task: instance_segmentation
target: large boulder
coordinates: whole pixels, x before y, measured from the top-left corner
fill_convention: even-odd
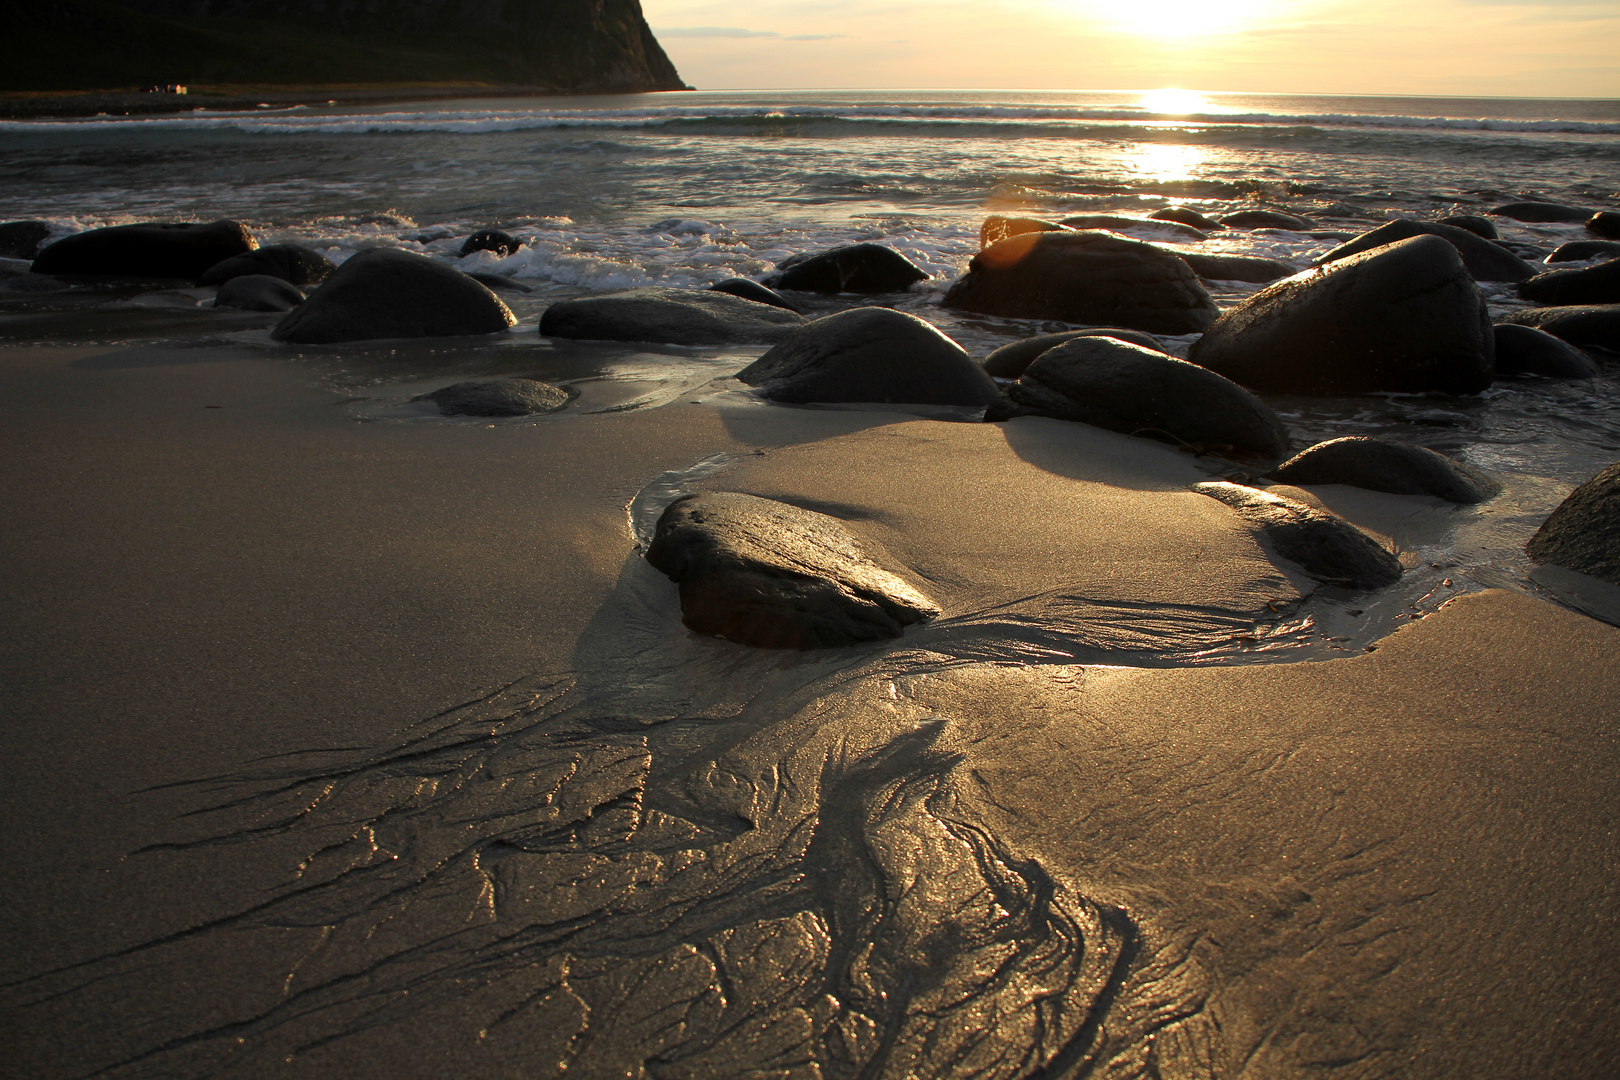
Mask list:
[[[1535,327],[1513,324],[1498,324],[1494,329],[1497,375],[1502,376],[1530,375],[1551,378],[1592,378],[1598,374],[1597,364],[1581,350],[1557,337]]]
[[[1488,212],[1493,215],[1531,223],[1584,223],[1592,214],[1592,210],[1563,204],[1539,201],[1521,201],[1501,205]]]
[[[1495,241],[1500,239],[1500,234],[1494,223],[1487,218],[1473,215],[1454,215],[1439,219],[1439,224],[1465,229],[1487,240]]]
[[[1039,415],[1080,422],[1128,434],[1140,434],[1193,446],[1201,450],[1223,450],[1274,458],[1287,452],[1287,430],[1273,410],[1250,392],[1211,371],[1168,355],[1106,337],[1075,338],[1041,354],[988,412],[986,420],[1000,420],[1022,415]]]
[[[661,516],[645,559],[678,584],[684,624],[695,631],[762,648],[809,649],[845,646],[900,637],[904,627],[936,617],[940,608],[897,573],[885,565],[836,518],[771,500],[741,493],[713,493],[686,497],[671,504]]]
[[[1331,250],[1317,261],[1321,265],[1419,235],[1436,235],[1444,239],[1457,249],[1470,274],[1478,281],[1521,282],[1535,275],[1537,269],[1511,251],[1468,230],[1439,223],[1402,218],[1386,223]]]
[[[663,287],[646,287],[561,301],[548,308],[539,322],[539,333],[547,337],[592,340],[652,342],[690,346],[711,346],[776,343],[806,321],[795,312],[721,292]]]
[[[759,388],[765,397],[786,403],[847,402],[938,404],[984,407],[998,395],[993,381],[958,344],[929,323],[893,309],[868,307],[852,309],[809,322],[797,329],[738,374],[739,380]]]
[[[1206,233],[1225,229],[1222,224],[1199,213],[1185,206],[1174,205],[1159,209],[1148,215],[1151,219],[1177,222]]]
[[[1069,217],[1062,220],[1061,225],[1074,230],[1103,230],[1121,232],[1133,230],[1145,230],[1173,236],[1184,240],[1201,241],[1208,238],[1204,232],[1194,227],[1166,219],[1108,214],[1092,214]]]
[[[1219,310],[1187,262],[1154,246],[1106,232],[1051,232],[1017,235],[986,248],[973,258],[966,273],[942,299],[946,307],[1011,318],[1054,319],[1077,324],[1114,324],[1157,333],[1182,334],[1203,330],[1215,320]]]
[[[1620,256],[1620,241],[1602,240],[1583,240],[1568,242],[1560,245],[1545,258],[1547,263],[1586,261],[1598,257]]]
[[[740,298],[777,307],[797,313],[799,309],[774,291],[755,281],[746,278],[732,277],[708,286],[710,290],[736,296]]]
[[[223,260],[255,249],[258,245],[250,231],[239,222],[223,220],[205,224],[179,223],[146,223],[93,229],[57,240],[39,252],[32,265],[35,273],[196,279]]]
[[[1336,515],[1263,490],[1226,482],[1208,482],[1195,485],[1193,490],[1225,503],[1246,520],[1278,556],[1298,566],[1306,575],[1322,583],[1356,589],[1380,588],[1398,582],[1403,571],[1398,559],[1376,541]]]
[[[873,243],[862,243],[837,248],[817,254],[803,254],[792,256],[780,263],[776,271],[762,279],[766,286],[776,289],[824,293],[849,293],[872,294],[902,291],[930,276],[898,251]]]
[[[223,260],[206,270],[199,278],[199,283],[205,285],[219,285],[236,277],[254,275],[268,275],[300,287],[320,284],[337,268],[324,254],[307,247],[288,243],[267,246]]]
[[[1520,283],[1519,292],[1523,298],[1547,305],[1571,305],[1620,303],[1620,258],[1588,267],[1556,269],[1539,274]]]
[[[1340,484],[1399,495],[1427,495],[1461,504],[1478,503],[1500,492],[1500,485],[1486,475],[1454,459],[1422,447],[1376,438],[1355,436],[1318,443],[1283,463],[1271,475],[1274,479],[1293,485]]]
[[[41,220],[24,220],[0,223],[0,256],[31,260],[36,257],[41,243],[49,237],[51,230],[49,223]]]
[[[1056,232],[1073,231],[1062,225],[1040,219],[991,215],[981,225],[979,236],[979,247],[983,249],[1010,237],[1033,232]]]
[[[992,352],[983,362],[984,371],[996,378],[1013,379],[1019,378],[1036,358],[1058,345],[1078,337],[1107,337],[1159,352],[1164,351],[1161,343],[1155,338],[1143,332],[1120,328],[1095,327],[1035,336],[1011,343]]]
[[[1295,267],[1282,261],[1268,258],[1223,254],[1205,254],[1179,251],[1171,252],[1184,260],[1201,279],[1216,281],[1236,281],[1265,284],[1288,277],[1298,272]]]
[[[1620,461],[1578,487],[1549,517],[1526,546],[1530,556],[1538,562],[1552,563],[1620,585]]]
[[[343,263],[311,297],[290,312],[271,331],[274,340],[303,344],[328,344],[363,340],[489,334],[506,330],[517,321],[503,302],[488,287],[426,256],[380,248],[360,251]]]
[[[516,252],[521,245],[521,241],[500,229],[488,228],[468,236],[459,249],[459,256],[464,257],[479,251],[489,251],[500,257],[506,257]]]
[[[1191,348],[1189,359],[1259,392],[1346,394],[1370,392],[1420,392],[1475,393],[1489,386],[1494,374],[1494,336],[1483,296],[1453,246],[1439,237],[1423,235],[1354,255],[1271,285],[1223,314]]]
[[[565,406],[570,396],[567,391],[555,385],[531,378],[505,378],[460,382],[414,398],[437,403],[441,415],[462,415],[484,417],[503,417],[533,415],[553,412]]]
[[[216,308],[258,312],[288,312],[305,300],[305,293],[296,286],[278,277],[267,275],[245,275],[232,278],[219,288],[214,304]]]
[[[1510,312],[1503,316],[1504,323],[1536,327],[1578,347],[1620,353],[1620,304],[1606,304],[1528,308]]]
[[[1597,235],[1613,240],[1620,240],[1620,212],[1612,211],[1599,211],[1585,222],[1586,228]]]
[[[1236,211],[1221,218],[1219,223],[1228,228],[1238,228],[1248,230],[1264,228],[1272,228],[1300,232],[1307,231],[1312,228],[1312,223],[1303,217],[1273,210],[1257,208]]]

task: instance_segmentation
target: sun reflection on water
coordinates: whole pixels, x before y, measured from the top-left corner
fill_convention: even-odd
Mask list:
[[[1194,179],[1210,156],[1205,148],[1185,145],[1144,143],[1132,148],[1126,164],[1139,177],[1161,183]]]

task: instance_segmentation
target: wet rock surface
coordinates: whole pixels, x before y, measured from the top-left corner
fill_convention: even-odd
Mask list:
[[[1271,408],[1242,387],[1199,366],[1108,337],[1078,337],[1041,354],[1006,391],[1006,398],[992,405],[985,419],[1002,420],[1021,415],[1038,415],[1085,423],[1119,432],[1173,440],[1200,449],[1273,457],[1287,452],[1287,430]]]
[[[1300,232],[1313,228],[1312,223],[1305,218],[1283,212],[1265,209],[1248,209],[1225,215],[1220,218],[1220,224],[1225,227],[1249,230],[1267,228],[1272,228]]]
[[[1535,327],[1513,324],[1499,324],[1494,327],[1497,374],[1507,376],[1526,375],[1554,378],[1590,379],[1598,374],[1598,366],[1592,358],[1574,346],[1555,336]]]
[[[1320,258],[1319,265],[1328,263],[1419,235],[1433,235],[1441,237],[1457,249],[1470,274],[1479,281],[1521,282],[1536,275],[1536,269],[1528,262],[1501,246],[1478,235],[1473,231],[1436,222],[1426,222],[1403,218],[1387,223],[1337,247]]]
[[[1519,292],[1522,297],[1546,305],[1561,306],[1620,303],[1620,258],[1590,267],[1559,269],[1541,273],[1520,283]]]
[[[1541,201],[1518,201],[1497,206],[1488,212],[1493,215],[1531,223],[1574,223],[1585,222],[1592,214],[1591,210],[1564,204]]]
[[[324,281],[336,268],[335,264],[321,253],[305,246],[289,244],[267,246],[223,260],[208,268],[198,279],[202,285],[218,285],[238,276],[267,275],[300,287],[314,285]]]
[[[305,295],[301,289],[278,277],[266,275],[245,275],[230,278],[220,287],[213,304],[217,308],[262,312],[283,312],[292,310],[304,301]]]
[[[1033,233],[1016,236],[986,248],[972,259],[967,273],[947,292],[942,302],[948,307],[1011,318],[1047,318],[1082,324],[1118,325],[1155,333],[1189,333],[1203,330],[1213,322],[1219,310],[1186,262],[1149,244],[1102,232]]]
[[[986,218],[981,226],[979,234],[979,247],[983,249],[1010,237],[1035,232],[1058,232],[1069,231],[1066,226],[1042,219],[993,215]]]
[[[801,650],[838,647],[899,637],[905,627],[937,616],[939,609],[899,574],[875,560],[864,545],[836,518],[775,501],[737,493],[713,493],[682,498],[665,509],[646,555],[647,561],[680,585],[683,622],[693,630],[760,648]]]
[[[739,380],[756,387],[769,399],[790,403],[849,402],[931,404],[983,407],[997,396],[992,378],[955,342],[928,323],[911,315],[885,308],[855,308],[802,325],[737,375]]]
[[[1399,560],[1384,547],[1343,519],[1300,502],[1251,487],[1225,482],[1208,482],[1195,485],[1193,490],[1222,502],[1237,512],[1263,536],[1279,556],[1288,560],[1319,582],[1355,589],[1376,589],[1398,582],[1403,572]]]
[[[319,289],[278,323],[271,333],[274,340],[307,344],[329,344],[364,340],[488,334],[504,331],[516,323],[511,311],[484,285],[426,257],[389,249],[369,249],[358,252],[337,269]]]
[[[1605,304],[1529,308],[1507,313],[1503,318],[1504,323],[1536,327],[1578,347],[1620,354],[1620,304]]]
[[[1500,491],[1500,484],[1479,471],[1427,448],[1371,437],[1358,436],[1336,439],[1316,444],[1283,463],[1270,474],[1273,479],[1294,485],[1341,484],[1400,495],[1429,495],[1455,503],[1470,504],[1486,500]]]
[[[1537,562],[1552,563],[1620,586],[1620,463],[1615,463],[1578,487],[1548,518],[1528,544],[1528,552]]]
[[[40,244],[48,238],[51,232],[50,223],[39,220],[24,220],[0,223],[0,256],[32,260],[37,256]]]
[[[1438,224],[1464,229],[1492,241],[1500,239],[1500,234],[1495,224],[1488,218],[1471,215],[1455,215],[1439,219]]]
[[[928,274],[894,249],[874,243],[863,243],[836,248],[822,253],[795,255],[779,263],[777,270],[761,280],[769,288],[832,294],[837,293],[876,294],[901,291],[928,278]]]
[[[1213,281],[1240,281],[1250,283],[1267,283],[1291,276],[1299,271],[1293,266],[1279,260],[1260,257],[1206,254],[1176,251],[1175,254],[1186,262],[1200,278]]]
[[[1017,379],[1036,358],[1057,345],[1078,337],[1108,337],[1158,352],[1164,352],[1162,343],[1156,338],[1144,332],[1112,327],[1095,327],[1085,329],[1040,335],[1005,345],[991,353],[983,362],[986,373],[998,378]]]
[[[539,334],[549,337],[590,340],[651,342],[693,346],[775,343],[806,321],[794,311],[720,292],[662,287],[646,287],[619,292],[598,294],[555,303],[544,312],[539,324]]]
[[[711,291],[725,293],[758,303],[766,304],[798,313],[798,308],[774,291],[759,283],[745,278],[729,278],[708,286]]]
[[[1148,217],[1157,220],[1171,221],[1186,225],[1203,232],[1215,232],[1225,228],[1221,223],[1184,206],[1171,206],[1159,209],[1149,214]]]
[[[1075,230],[1100,230],[1115,231],[1144,230],[1166,233],[1187,241],[1201,241],[1207,239],[1207,235],[1199,229],[1179,222],[1161,218],[1106,214],[1090,214],[1074,216],[1062,219],[1060,224],[1067,228]]]
[[[1584,261],[1601,256],[1620,256],[1620,241],[1600,240],[1583,240],[1567,242],[1560,245],[1546,257],[1546,263]]]
[[[235,221],[222,220],[204,224],[145,223],[93,229],[60,239],[37,252],[33,267],[35,273],[196,279],[222,260],[253,250],[258,244],[247,227]]]
[[[1494,336],[1484,299],[1453,246],[1436,236],[1419,236],[1337,261],[1268,287],[1221,316],[1190,350],[1189,359],[1256,391],[1315,394],[1384,391],[1474,393],[1488,387],[1494,375]]]
[[[516,252],[521,246],[521,242],[507,232],[497,229],[484,229],[471,235],[464,241],[459,250],[459,256],[464,257],[479,251],[488,251],[499,257],[506,257]]]
[[[553,412],[565,406],[570,398],[568,392],[562,388],[537,379],[510,378],[460,382],[417,397],[412,400],[429,400],[437,404],[442,415],[459,415],[489,417],[525,416]]]
[[[1599,211],[1586,221],[1586,228],[1591,232],[1599,236],[1614,240],[1620,240],[1620,211]]]

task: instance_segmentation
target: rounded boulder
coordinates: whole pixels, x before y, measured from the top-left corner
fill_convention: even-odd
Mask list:
[[[1600,240],[1589,240],[1567,242],[1560,245],[1546,257],[1546,263],[1552,263],[1586,261],[1594,258],[1620,256],[1620,241]]]
[[[204,224],[182,223],[144,223],[94,229],[63,238],[42,249],[34,259],[33,269],[36,273],[196,279],[222,260],[254,250],[259,245],[249,230],[239,222],[222,220]]]
[[[1571,305],[1620,303],[1620,259],[1614,259],[1588,267],[1556,269],[1539,274],[1520,283],[1518,291],[1523,298],[1542,304],[1566,306]]]
[[[236,277],[255,275],[270,276],[299,287],[314,285],[326,280],[337,267],[324,254],[307,247],[288,243],[267,246],[223,260],[206,270],[198,279],[201,285],[220,285]]]
[[[1493,215],[1530,223],[1584,223],[1592,214],[1592,210],[1568,205],[1541,201],[1519,201],[1498,206],[1488,212]]]
[[[1437,235],[1456,248],[1471,276],[1478,281],[1507,282],[1521,282],[1537,274],[1533,266],[1509,250],[1468,230],[1441,223],[1402,218],[1387,223],[1334,248],[1318,260],[1318,266],[1420,235]]]
[[[382,248],[364,250],[349,258],[302,304],[290,312],[270,332],[274,340],[303,344],[329,344],[363,340],[491,334],[508,329],[517,321],[503,302],[488,287],[426,256]]]
[[[709,286],[710,291],[725,293],[758,303],[766,304],[797,313],[798,309],[779,294],[756,281],[744,278],[735,277],[726,279]]]
[[[515,253],[521,245],[521,241],[501,230],[492,228],[479,231],[471,235],[464,241],[459,250],[459,256],[464,257],[479,251],[489,251],[498,256],[505,257]]]
[[[1587,230],[1599,236],[1614,240],[1620,240],[1620,212],[1614,211],[1599,211],[1591,216],[1585,223]]]
[[[1494,327],[1496,354],[1496,368],[1498,376],[1517,376],[1526,375],[1554,378],[1582,379],[1595,377],[1598,372],[1597,364],[1581,350],[1559,338],[1534,327],[1511,324],[1499,324]]]
[[[822,253],[795,255],[778,264],[777,270],[762,280],[769,288],[830,294],[839,293],[873,294],[902,291],[930,276],[899,252],[879,244],[862,243],[836,248]]]
[[[1008,379],[1018,379],[1036,358],[1058,345],[1079,337],[1107,337],[1158,352],[1164,351],[1161,343],[1155,338],[1143,332],[1120,328],[1097,327],[1035,336],[1011,343],[992,352],[982,363],[986,372],[994,377]]]
[[[1602,304],[1527,308],[1510,312],[1503,316],[1503,323],[1535,327],[1578,347],[1585,349],[1597,349],[1612,353],[1620,353],[1620,304]]]
[[[777,343],[806,321],[795,312],[722,292],[664,287],[646,287],[561,301],[549,307],[541,318],[538,331],[544,336],[569,339],[650,342],[699,347]]]
[[[1322,583],[1360,590],[1385,587],[1399,580],[1403,571],[1398,558],[1375,540],[1336,515],[1263,490],[1227,482],[1208,482],[1195,485],[1192,490],[1220,501],[1238,513],[1280,557],[1298,566],[1306,575]]]
[[[1175,205],[1156,210],[1147,216],[1153,219],[1176,222],[1204,232],[1220,231],[1225,227],[1219,222],[1205,216],[1185,206]]]
[[[246,275],[231,278],[220,287],[214,302],[216,308],[258,312],[284,312],[292,310],[305,300],[305,293],[296,286],[278,277],[266,275]]]
[[[1276,480],[1295,485],[1340,484],[1399,495],[1428,495],[1459,504],[1478,503],[1500,492],[1500,485],[1486,475],[1447,456],[1428,449],[1382,439],[1358,436],[1335,439],[1314,445],[1279,466],[1271,475]]]
[[[1549,517],[1527,545],[1527,552],[1538,562],[1551,563],[1620,585],[1620,462],[1616,462],[1578,487]]]
[[[1494,223],[1487,218],[1473,215],[1454,215],[1439,219],[1438,224],[1467,230],[1485,239],[1493,241],[1500,239],[1500,234]]]
[[[1303,217],[1273,210],[1256,208],[1237,211],[1222,217],[1219,223],[1228,228],[1238,228],[1248,230],[1264,228],[1272,228],[1300,232],[1307,231],[1313,227],[1311,222]]]

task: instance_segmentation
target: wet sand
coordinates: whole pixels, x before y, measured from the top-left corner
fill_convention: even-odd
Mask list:
[[[1186,488],[1232,467],[1154,443],[1050,420],[979,426],[899,412],[770,407],[705,383],[727,358],[694,355],[692,385],[585,381],[578,407],[532,421],[437,420],[402,403],[436,378],[400,356],[138,343],[0,348],[4,652],[4,1038],[19,1076],[535,1076],[874,1075],[1599,1077],[1620,1052],[1617,810],[1620,630],[1539,599],[1455,584],[1417,618],[1349,616],[1362,605],[1275,562],[1233,513]],[[672,586],[638,557],[635,528],[682,490],[742,490],[830,512],[891,553],[945,614],[890,644],[809,654],[760,652],[686,632]],[[1463,529],[1470,511],[1321,488],[1316,496],[1374,529]],[[581,347],[551,355],[478,352],[483,370],[586,371]]]

